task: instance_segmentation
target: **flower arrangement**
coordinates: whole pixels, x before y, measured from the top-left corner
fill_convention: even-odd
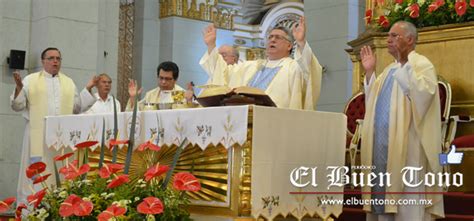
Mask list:
[[[26,171],[27,176],[32,179],[34,185],[42,185],[43,189],[33,193],[27,198],[30,207],[21,203],[16,210],[16,220],[21,220],[23,210],[28,210],[26,220],[58,220],[62,219],[75,220],[97,220],[101,221],[114,220],[189,220],[189,213],[183,208],[190,203],[183,191],[198,191],[202,188],[196,177],[189,172],[179,172],[174,175],[171,186],[167,185],[172,173],[172,167],[165,165],[156,164],[147,169],[143,176],[135,182],[131,182],[128,174],[123,173],[125,165],[116,163],[104,163],[97,171],[91,171],[91,167],[87,162],[87,158],[81,166],[77,159],[67,162],[75,154],[72,152],[54,157],[56,164],[64,165],[55,171],[63,176],[65,180],[54,188],[48,187],[45,182],[52,174],[42,174],[46,169],[46,164],[42,162],[31,164]],[[148,141],[138,146],[137,151],[159,151],[160,147]],[[98,141],[87,141],[76,145],[78,151],[87,151],[92,146],[97,145]],[[14,201],[13,197],[0,202],[0,208],[8,208]],[[116,142],[122,141],[112,141],[111,147]]]
[[[41,188],[32,189],[32,194],[27,197],[28,205],[22,203],[17,206],[15,212],[16,220],[97,220],[101,221],[122,220],[190,220],[189,215],[185,208],[189,203],[185,191],[199,191],[202,187],[197,178],[192,173],[193,165],[190,172],[177,172],[172,179],[173,171],[183,147],[188,140],[184,139],[174,154],[174,158],[170,165],[160,165],[154,156],[161,149],[154,141],[158,142],[157,138],[153,137],[141,144],[134,151],[134,130],[136,121],[137,109],[136,105],[133,111],[129,140],[117,140],[118,135],[117,126],[117,112],[114,112],[114,135],[108,144],[112,158],[111,162],[105,161],[105,119],[103,122],[102,141],[86,141],[75,145],[76,151],[54,156],[54,176],[56,180],[56,186],[48,186],[46,182],[52,174],[44,174],[47,166],[44,162],[37,162],[30,165],[25,172],[28,178],[32,180],[34,185],[41,185]],[[138,155],[147,153],[152,163],[146,171],[135,173],[133,178],[129,176],[129,171],[133,152]],[[100,156],[97,168],[93,171],[92,167],[95,162],[89,163],[90,148],[100,144]],[[0,213],[13,209],[15,198],[11,197],[0,201]],[[126,146],[126,155],[125,164],[117,163],[118,145]],[[171,181],[172,185],[168,185]]]
[[[367,10],[365,14],[366,25],[370,28],[384,31],[388,31],[391,25],[398,21],[403,20],[411,22],[418,28],[448,24],[459,23],[474,21],[474,0],[376,0],[375,4],[375,8]]]

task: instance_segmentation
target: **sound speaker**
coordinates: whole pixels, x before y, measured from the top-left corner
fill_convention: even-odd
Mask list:
[[[26,51],[16,50],[10,50],[9,64],[9,68],[12,69],[19,69],[24,70],[25,58]]]

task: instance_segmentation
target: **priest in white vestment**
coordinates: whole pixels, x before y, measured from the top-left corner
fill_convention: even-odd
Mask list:
[[[441,148],[441,126],[440,103],[436,71],[432,63],[425,57],[415,52],[415,48],[417,37],[417,30],[413,24],[403,21],[395,23],[389,31],[387,43],[389,52],[396,60],[388,66],[384,70],[379,76],[375,78],[376,59],[370,47],[364,46],[361,50],[361,60],[366,73],[365,85],[366,101],[366,112],[362,129],[361,146],[361,162],[363,166],[376,167],[371,171],[362,171],[366,174],[373,172],[377,174],[386,172],[391,174],[390,185],[378,185],[379,179],[373,180],[374,187],[364,186],[362,192],[392,192],[387,194],[364,194],[362,199],[385,200],[414,199],[418,204],[423,199],[432,200],[432,204],[424,205],[364,205],[364,209],[367,213],[367,220],[433,220],[444,216],[442,188],[436,184],[431,187],[425,186],[423,182],[425,173],[437,173],[442,171],[438,158]],[[417,176],[414,180],[407,180],[407,185],[402,180],[402,171],[404,167],[418,167]],[[409,194],[405,192],[417,192],[417,194]],[[436,192],[440,194],[429,194]],[[404,192],[400,194],[394,192]]]
[[[94,104],[90,109],[85,112],[86,114],[103,113],[113,113],[114,111],[114,97],[110,95],[110,93],[112,86],[112,80],[110,76],[104,73],[103,73],[98,76],[97,86],[96,84],[97,91],[98,92],[94,94],[95,99],[96,97],[96,101]],[[116,98],[115,100],[115,104],[117,112],[121,112],[121,107],[120,103]]]
[[[158,87],[150,91],[148,91],[143,99],[139,101],[138,109],[143,110],[145,104],[150,103],[172,103],[173,101],[170,96],[163,96],[164,92],[179,91],[183,91],[185,94],[184,98],[182,102],[188,102],[192,100],[193,94],[191,90],[186,90],[176,84],[179,76],[179,69],[177,65],[173,62],[169,61],[165,61],[160,64],[157,69]],[[142,87],[137,91],[137,82],[134,80],[130,80],[128,88],[129,94],[129,100],[126,107],[126,111],[130,111],[133,110],[135,98],[137,96],[142,92]]]
[[[84,89],[79,94],[75,85],[71,78],[60,72],[62,58],[60,51],[56,48],[48,48],[43,51],[41,55],[43,70],[28,75],[22,80],[18,72],[14,72],[14,79],[16,84],[16,88],[11,96],[11,106],[14,111],[23,111],[23,116],[26,120],[26,127],[24,135],[17,192],[17,203],[25,202],[27,196],[31,194],[32,181],[26,177],[25,169],[32,163],[40,161],[46,163],[47,169],[44,174],[50,173],[53,174],[47,181],[50,185],[54,181],[53,157],[58,153],[44,145],[44,116],[50,116],[76,114],[87,110],[95,101],[90,91],[97,81],[96,77],[92,78]],[[40,189],[40,185],[36,185]]]
[[[254,61],[246,61],[231,65],[228,65],[218,53],[216,46],[216,28],[211,24],[204,31],[204,40],[208,49],[201,59],[200,64],[210,77],[208,83],[218,85],[226,85],[230,87],[248,86],[258,88],[266,92],[279,108],[285,108],[315,110],[320,91],[322,68],[305,39],[305,30],[306,30],[304,17],[301,17],[299,25],[293,28],[292,34],[285,27],[276,27],[271,30],[267,39],[266,51],[267,59],[261,59]],[[294,59],[290,57],[294,41],[293,36],[296,41],[297,45]]]

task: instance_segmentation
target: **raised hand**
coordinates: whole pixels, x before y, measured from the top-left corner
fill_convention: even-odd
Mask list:
[[[23,87],[22,79],[19,71],[17,70],[16,69],[13,73],[13,77],[16,84],[15,94],[15,98],[16,98],[22,89]]]
[[[368,81],[373,73],[374,73],[375,69],[376,62],[376,58],[374,54],[369,46],[363,46],[361,49],[360,54],[362,65],[365,70],[367,79]]]
[[[295,39],[299,47],[304,47],[306,41],[305,39],[305,35],[306,27],[305,20],[304,16],[301,16],[300,19],[299,23],[293,27],[292,32],[293,36]]]
[[[137,92],[137,84],[136,80],[130,79],[129,78],[128,92],[131,99],[134,100],[131,98],[134,98],[141,93],[143,88],[140,88]]]
[[[215,48],[216,44],[216,29],[214,26],[214,24],[209,24],[203,31],[203,35],[204,41],[208,47],[208,51],[209,53]]]
[[[98,84],[99,78],[97,75],[94,75],[88,82],[86,86],[86,89],[89,91]]]
[[[194,95],[194,86],[193,82],[189,82],[187,85],[187,90],[185,91],[185,95],[184,95],[187,102],[187,103],[191,103]]]

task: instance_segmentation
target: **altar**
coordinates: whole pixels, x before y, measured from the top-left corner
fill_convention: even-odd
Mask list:
[[[157,155],[151,156],[164,164],[170,163],[174,153],[182,141],[186,143],[178,161],[175,172],[190,171],[201,181],[202,189],[196,193],[187,193],[191,200],[191,206],[187,209],[200,220],[216,220],[216,216],[226,220],[272,220],[276,217],[293,217],[300,220],[304,217],[318,217],[326,220],[329,216],[338,217],[342,212],[342,205],[328,205],[323,202],[329,200],[343,199],[343,185],[329,185],[328,167],[337,167],[344,166],[346,131],[346,116],[340,113],[335,113],[282,109],[257,106],[232,106],[224,107],[166,110],[138,112],[135,139],[136,146],[151,139],[157,142],[162,148]],[[46,117],[45,142],[48,147],[57,149],[66,148],[74,149],[74,144],[88,140],[101,140],[104,133],[106,141],[111,139],[114,122],[114,114],[97,114],[93,115],[77,115]],[[120,139],[128,139],[132,112],[118,113],[117,122]],[[132,156],[130,175],[141,175],[148,166],[147,160],[150,156]],[[98,154],[91,154],[89,158],[93,168],[98,158]],[[119,151],[118,162],[125,160],[125,151]]]

